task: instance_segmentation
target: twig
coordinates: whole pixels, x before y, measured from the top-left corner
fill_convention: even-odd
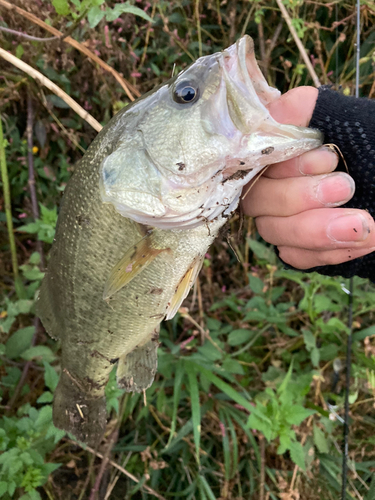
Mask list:
[[[260,446],[261,463],[260,478],[260,493],[259,500],[264,500],[265,494],[265,465],[266,461],[265,456],[265,439],[263,436],[259,436]]]
[[[121,466],[112,460],[108,460],[108,463],[117,469],[133,481],[138,484],[140,482],[136,477]],[[164,497],[147,485],[143,484],[142,487],[144,489],[149,493],[153,495],[160,500],[166,500]],[[102,459],[104,458],[104,455],[90,447],[86,445],[83,449],[85,449],[96,456]],[[76,442],[69,440],[69,442],[76,446],[80,444]]]
[[[261,19],[257,26],[258,28],[258,32],[259,46],[261,58],[265,66],[266,64],[266,52],[265,47],[264,32],[262,20]]]
[[[265,57],[265,63],[262,68],[265,75],[266,77],[268,73],[268,72],[271,55],[272,52],[279,38],[283,25],[283,21],[281,20],[277,26],[272,37],[272,38],[267,47]]]
[[[135,101],[132,93],[139,98],[140,94],[139,91],[122,77],[116,70],[107,64],[83,45],[69,36],[65,37],[63,41],[69,44],[84,54],[114,76],[114,77],[122,87],[131,101]],[[34,15],[4,0],[0,0],[0,6],[2,6],[9,10],[13,10],[14,11],[58,37],[64,37],[64,34],[55,28],[49,25]]]
[[[12,266],[16,290],[19,286],[22,290],[22,285],[20,281],[15,240],[14,236],[11,206],[10,188],[7,167],[6,161],[4,140],[1,117],[0,114],[0,163],[1,177],[3,186],[4,202],[8,232],[11,255]]]
[[[96,478],[95,483],[91,491],[90,495],[89,500],[96,500],[102,478],[109,460],[109,456],[112,449],[117,440],[118,435],[118,431],[117,426],[110,436],[108,444],[100,466],[100,468]]]
[[[44,42],[51,41],[59,38],[55,36],[44,38],[39,37],[35,37],[12,29],[1,26],[0,27],[0,31],[2,31],[21,37],[25,38],[29,40],[34,41]]]
[[[32,100],[29,90],[27,101],[27,127],[26,131],[27,133],[28,155],[28,184],[30,193],[32,208],[32,212],[34,220],[39,219],[39,212],[35,186],[34,160],[33,157],[33,134],[34,116]],[[44,259],[42,243],[39,239],[36,243],[37,250],[40,256],[41,267],[43,270],[45,266]]]
[[[252,15],[256,8],[256,4],[254,3],[252,3],[251,8],[250,8],[244,23],[241,33],[241,37],[245,35],[248,25]]]
[[[140,66],[141,68],[144,64],[147,52],[151,30],[152,29],[151,24],[150,22],[147,28],[144,47],[140,62]],[[151,15],[150,17],[153,19],[155,15],[156,9],[156,2],[153,2],[152,10]]]
[[[79,495],[78,500],[82,500],[87,488],[88,484],[89,484],[91,475],[94,468],[95,458],[95,456],[90,456],[89,461],[89,467],[83,486]]]
[[[199,57],[202,57],[202,46],[201,27],[200,23],[199,4],[199,0],[195,0],[195,13],[197,25],[198,42],[199,50]]]
[[[179,46],[192,61],[196,61],[193,55],[188,51],[176,36],[173,32],[170,31],[168,25],[168,21],[165,17],[163,13],[159,4],[158,3],[158,8],[160,16],[163,22],[163,31],[173,38],[174,42]],[[0,4],[2,1],[4,0],[0,0]]]
[[[82,118],[88,123],[99,133],[103,126],[96,120],[74,100],[55,84],[41,73],[36,70],[10,53],[1,48],[0,49],[0,56],[12,64],[26,73],[40,83],[48,88],[65,102]]]
[[[48,105],[48,103],[45,95],[41,87],[40,89],[40,93],[41,101],[43,105],[46,109],[47,111],[60,128],[62,131],[74,145],[77,149],[79,149],[84,155],[86,151],[79,143],[78,143],[74,136],[74,134],[70,133],[61,122],[59,119],[53,112]]]
[[[298,48],[307,68],[314,83],[315,87],[320,87],[321,85],[318,77],[313,67],[304,47],[294,27],[293,27],[291,19],[286,9],[281,0],[276,0],[278,6],[282,14],[282,15],[286,22],[294,40]]]

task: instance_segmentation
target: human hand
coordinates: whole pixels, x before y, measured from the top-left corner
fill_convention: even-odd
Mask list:
[[[353,179],[347,174],[342,172],[334,172],[338,162],[337,155],[324,146],[293,159],[270,166],[251,189],[249,193],[241,202],[244,213],[256,218],[256,224],[259,234],[268,242],[278,247],[280,258],[289,265],[301,269],[306,269],[318,266],[337,264],[360,257],[375,251],[375,221],[367,211],[349,208],[335,208],[348,202],[354,194],[355,187]],[[318,95],[317,89],[310,87],[299,87],[288,92],[269,105],[270,114],[281,123],[305,126],[309,125]]]

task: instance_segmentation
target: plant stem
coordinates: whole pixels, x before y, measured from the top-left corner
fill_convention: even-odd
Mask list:
[[[32,213],[35,222],[39,217],[39,211],[35,185],[35,172],[34,168],[33,147],[33,137],[34,119],[34,115],[32,99],[30,91],[29,90],[27,101],[27,128],[28,160],[28,183],[31,200],[32,208]],[[36,243],[36,248],[40,256],[40,266],[43,270],[45,266],[44,257],[42,243],[39,239]]]
[[[0,163],[1,177],[3,185],[4,201],[7,225],[11,255],[12,266],[16,290],[18,296],[22,295],[22,284],[20,280],[18,267],[16,247],[13,229],[13,224],[11,206],[11,202],[9,181],[6,161],[4,140],[1,116],[0,114]]]

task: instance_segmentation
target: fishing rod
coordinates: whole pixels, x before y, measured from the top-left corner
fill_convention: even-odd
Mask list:
[[[349,401],[350,387],[351,365],[353,322],[353,292],[354,288],[353,283],[353,277],[351,277],[349,285],[348,304],[348,318],[349,334],[347,339],[346,360],[346,385],[344,411],[343,436],[343,449],[342,472],[342,491],[341,496],[342,500],[346,500],[347,472],[348,474],[349,430]],[[360,71],[359,67],[360,53],[360,0],[356,0],[356,60],[355,83],[355,97],[359,98],[359,81]]]

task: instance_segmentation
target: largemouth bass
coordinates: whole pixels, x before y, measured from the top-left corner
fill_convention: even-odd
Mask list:
[[[61,339],[62,353],[62,373],[54,396],[53,415],[55,426],[73,433],[79,440],[95,444],[101,439],[106,423],[106,407],[104,390],[111,371],[116,363],[118,385],[129,391],[143,391],[151,385],[157,368],[157,348],[160,321],[173,317],[196,279],[205,254],[222,226],[237,207],[243,187],[268,165],[296,156],[321,144],[320,132],[277,123],[270,115],[266,106],[279,96],[279,91],[268,86],[256,63],[252,40],[247,35],[223,52],[200,58],[184,71],[119,112],[97,136],[79,163],[65,190],[47,272],[42,284],[37,309],[44,326],[52,338]]]

